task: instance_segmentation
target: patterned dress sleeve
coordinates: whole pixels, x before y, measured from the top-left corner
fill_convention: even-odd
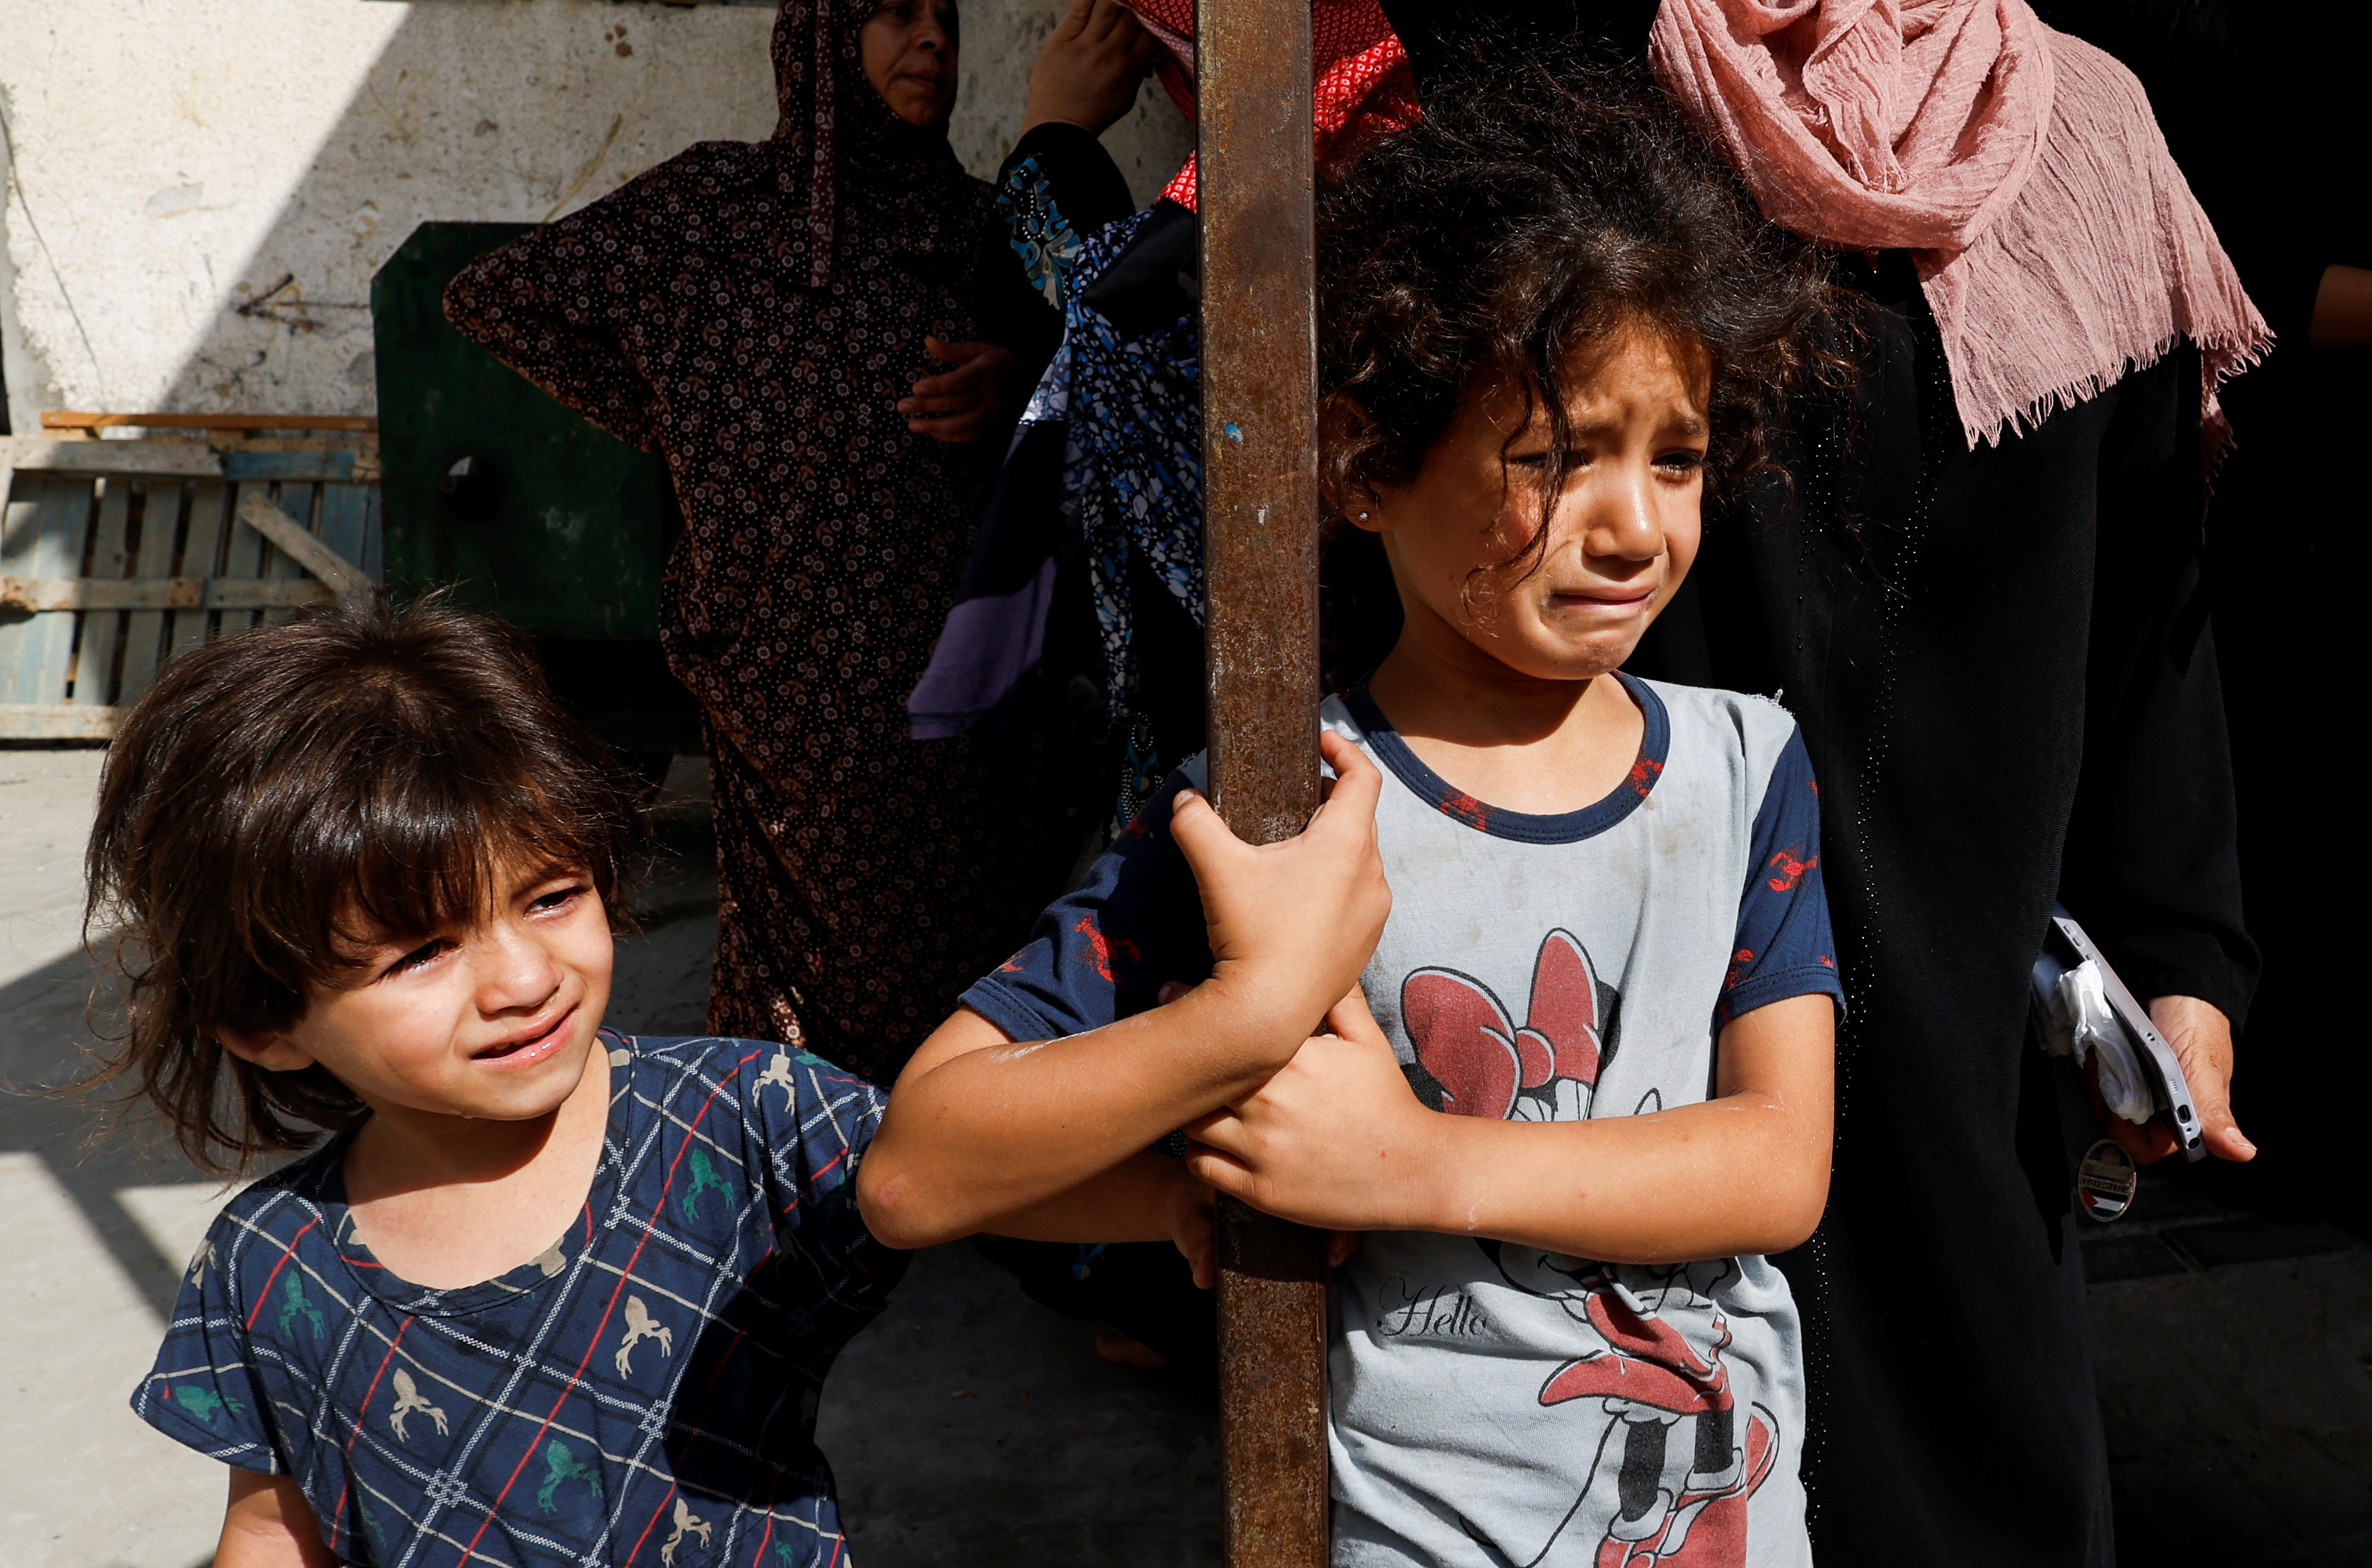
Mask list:
[[[1059,346],[1064,328],[1063,316],[1041,293],[1006,238],[1004,224],[991,222],[985,232],[978,264],[974,305],[980,338],[1009,351],[1016,358],[1021,388],[1036,388]]]
[[[1038,1040],[1084,1032],[1153,1008],[1162,985],[1173,981],[1192,984],[1208,978],[1213,965],[1199,890],[1169,827],[1174,796],[1191,783],[1200,785],[1199,761],[1174,773],[1121,832],[1078,889],[1050,906],[1038,920],[1029,942],[1007,961],[963,993],[959,1000],[1016,1040]]]
[[[154,1365],[132,1396],[132,1408],[142,1420],[179,1443],[238,1469],[273,1475],[287,1473],[290,1467],[279,1443],[250,1323],[257,1309],[247,1299],[239,1272],[248,1227],[235,1216],[236,1204],[217,1219],[190,1265]],[[273,1248],[274,1261],[286,1256]]]
[[[650,290],[647,257],[639,270],[629,261],[645,250],[622,233],[622,219],[610,205],[628,194],[623,191],[562,220],[542,226],[472,263],[455,277],[445,293],[445,311],[457,330],[571,410],[628,444],[648,451],[657,447],[658,428],[653,391],[620,327],[637,309],[660,309],[660,300],[639,297]]]
[[[1820,833],[1818,787],[1800,730],[1792,735],[1774,764],[1753,824],[1748,877],[1741,898],[1732,958],[1716,1009],[1717,1023],[1725,1025],[1746,1013],[1799,994],[1825,994],[1844,1006],[1820,862]]]
[[[1030,284],[1052,287],[1057,304],[1066,298],[1069,273],[1084,241],[1104,226],[1129,215],[1134,208],[1130,192],[1114,161],[1095,134],[1079,126],[1052,121],[1033,127],[1021,137],[1001,167],[996,185],[996,203]]]

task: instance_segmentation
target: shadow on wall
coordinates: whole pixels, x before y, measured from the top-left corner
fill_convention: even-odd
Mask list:
[[[430,219],[540,222],[578,208],[698,140],[762,138],[776,118],[767,49],[771,5],[620,5],[602,0],[421,0],[410,5],[356,5],[342,0],[192,0],[167,12],[102,1],[71,29],[32,15],[40,7],[0,7],[0,90],[6,101],[16,177],[6,211],[14,367],[37,368],[51,407],[323,413],[372,412],[376,371],[367,305],[370,276],[418,224]],[[973,172],[991,176],[1018,129],[1030,63],[1066,0],[974,0],[964,8],[966,52],[953,139]],[[1192,146],[1192,129],[1150,84],[1134,112],[1107,137],[1139,197],[1149,200]],[[16,401],[20,417],[36,391],[29,374]]]
[[[439,219],[542,222],[605,195],[645,168],[701,140],[765,135],[775,120],[763,9],[739,6],[677,7],[541,0],[529,5],[433,0],[407,6],[245,254],[225,273],[218,305],[185,350],[162,397],[166,408],[308,412],[372,412],[376,374],[368,302],[371,276],[420,222]]]
[[[1069,6],[1069,0],[962,0],[963,37],[959,98],[949,134],[959,156],[972,173],[990,180],[1017,139],[1027,103],[1029,77],[1038,52]],[[1140,88],[1135,109],[1101,136],[1140,206],[1153,202],[1194,148],[1194,131],[1156,80],[1149,77]]]
[[[67,27],[40,7],[0,6],[0,80],[8,110],[14,180],[6,214],[16,332],[64,407],[366,414],[374,389],[367,288],[370,275],[417,223],[433,216],[538,221],[606,192],[638,170],[702,138],[765,134],[774,118],[762,9],[725,6],[680,7],[566,0],[428,0],[414,6],[331,0],[191,0],[162,10],[120,0],[90,0]]]

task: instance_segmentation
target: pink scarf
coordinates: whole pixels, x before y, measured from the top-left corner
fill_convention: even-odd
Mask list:
[[[1942,340],[1966,436],[1971,448],[2093,396],[2188,337],[2201,349],[2211,446],[2223,439],[2215,388],[2262,355],[2272,338],[2167,148],[2138,82],[2107,53],[2044,26],[2022,0],[1664,0],[1651,35],[1650,56],[1668,92],[1715,138],[1771,220],[1832,248],[1911,250]]]

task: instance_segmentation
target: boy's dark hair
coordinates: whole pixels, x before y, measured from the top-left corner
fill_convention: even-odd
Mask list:
[[[1818,248],[1765,222],[1734,175],[1638,71],[1575,63],[1511,64],[1504,58],[1471,66],[1427,95],[1423,122],[1378,140],[1340,184],[1320,193],[1318,213],[1320,390],[1348,399],[1361,412],[1329,440],[1320,460],[1329,493],[1408,482],[1448,427],[1470,387],[1512,382],[1548,414],[1551,440],[1543,517],[1569,472],[1568,359],[1575,350],[1635,326],[1703,346],[1711,358],[1709,489],[1713,494],[1764,464],[1764,436],[1789,388],[1808,370],[1833,371],[1845,363],[1831,346],[1840,317]]]
[[[216,1032],[285,1030],[304,1014],[308,986],[341,984],[357,970],[351,945],[372,927],[410,935],[474,919],[496,895],[495,877],[523,859],[583,869],[613,912],[629,890],[629,858],[643,830],[637,796],[607,749],[559,708],[527,640],[502,622],[430,599],[401,610],[363,601],[219,640],[173,659],[126,718],[110,749],[89,852],[86,929],[106,934],[126,986],[124,1034],[94,1085],[128,1076],[166,1118],[180,1148],[205,1170],[236,1175],[262,1153],[305,1148],[319,1129],[343,1130],[360,1120],[360,1103],[324,1069],[268,1073],[227,1051]]]

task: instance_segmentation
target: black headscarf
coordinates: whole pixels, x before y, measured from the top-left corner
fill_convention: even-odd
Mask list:
[[[838,216],[844,200],[860,202],[886,230],[908,230],[911,250],[936,250],[949,238],[946,217],[969,215],[981,184],[965,173],[948,144],[946,123],[916,127],[897,115],[865,78],[858,36],[875,8],[874,0],[786,0],[778,13],[769,46],[776,80],[778,122],[771,138],[756,144],[710,144],[721,167],[744,154],[746,187],[782,199],[786,209],[806,208],[806,222],[783,226],[776,259],[788,263],[805,250],[811,287],[830,284],[840,242]],[[977,241],[968,224],[959,224],[966,247]]]

